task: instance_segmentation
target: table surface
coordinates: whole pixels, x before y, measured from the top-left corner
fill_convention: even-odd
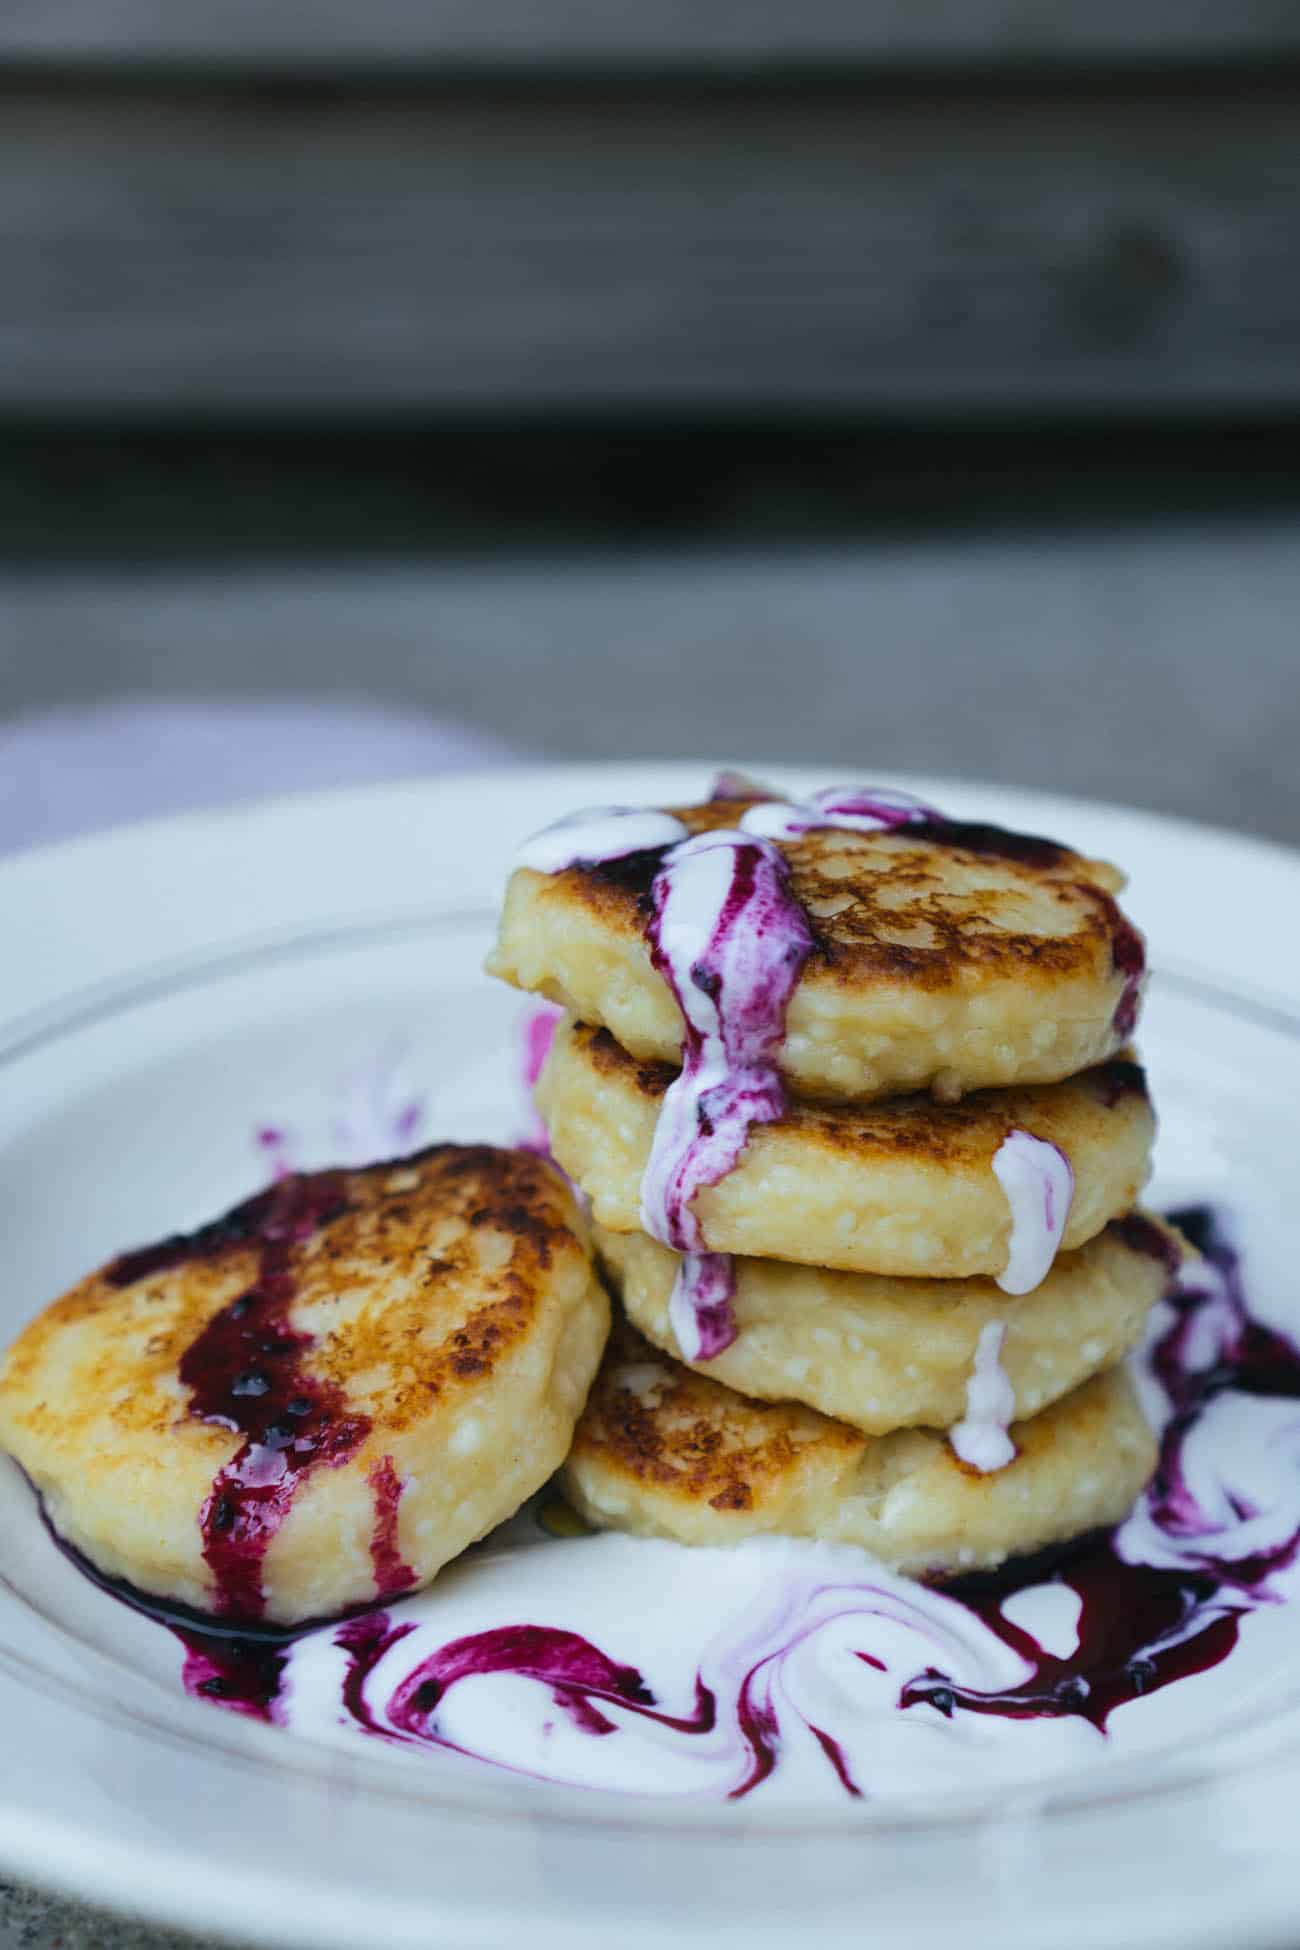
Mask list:
[[[0,1950],[205,1950],[209,1940],[179,1936],[107,1916],[30,1891],[0,1881]]]

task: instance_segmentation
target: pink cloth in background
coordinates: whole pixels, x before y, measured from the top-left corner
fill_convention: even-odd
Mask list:
[[[305,698],[162,700],[128,697],[111,703],[0,721],[0,854],[124,822],[306,790],[355,786],[508,763],[514,755],[502,739],[474,728],[405,714],[370,703]]]

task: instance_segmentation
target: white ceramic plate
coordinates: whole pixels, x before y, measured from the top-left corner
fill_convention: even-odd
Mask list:
[[[1300,1921],[1294,1809],[1300,1789],[1300,1622],[1282,1613],[1213,1680],[1174,1688],[1154,1750],[1017,1793],[963,1791],[921,1807],[885,1804],[774,1813],[761,1800],[694,1808],[538,1787],[469,1763],[453,1769],[316,1746],[187,1700],[157,1651],[160,1633],[85,1583],[50,1546],[15,1470],[0,1462],[0,1870],[156,1919],[271,1944],[540,1946],[817,1944],[1188,1945],[1289,1943]],[[509,1138],[520,1119],[512,1035],[520,1004],[478,974],[510,851],[522,834],[581,803],[670,802],[698,794],[705,767],[564,767],[303,800],[129,830],[19,859],[0,869],[0,1339],[81,1272],[117,1248],[207,1218],[260,1180],[251,1132],[266,1119],[293,1126],[308,1164],[325,1160],[339,1076],[397,1035],[431,1101],[432,1135]],[[1150,933],[1156,970],[1144,1041],[1164,1124],[1157,1195],[1223,1197],[1244,1221],[1256,1294],[1273,1315],[1300,1317],[1294,1291],[1296,1102],[1300,1102],[1300,861],[1279,848],[1121,810],[927,779],[898,780],[953,813],[1055,834],[1130,869],[1129,908]]]

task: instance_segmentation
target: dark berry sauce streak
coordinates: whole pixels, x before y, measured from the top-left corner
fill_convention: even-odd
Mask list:
[[[285,1179],[274,1194],[258,1229],[259,1265],[255,1283],[211,1321],[181,1360],[180,1379],[191,1391],[190,1414],[241,1435],[241,1447],[217,1476],[200,1515],[205,1557],[215,1582],[217,1612],[233,1617],[256,1618],[265,1610],[261,1570],[267,1548],[286,1517],[303,1475],[320,1466],[341,1464],[354,1453],[370,1430],[367,1418],[348,1414],[342,1390],[307,1376],[302,1359],[313,1340],[290,1325],[293,1249],[342,1208],[341,1180],[325,1176]]]
[[[955,820],[937,816],[907,822],[904,830],[906,838],[921,840],[1035,868],[1052,869],[1068,858],[1068,850],[1056,841],[1036,835],[1020,834],[993,824]]]
[[[281,1642],[227,1637],[174,1624],[170,1627],[186,1651],[181,1680],[189,1696],[210,1700],[239,1715],[277,1724],[282,1687],[293,1644],[291,1638]]]
[[[1115,971],[1124,977],[1124,986],[1114,1014],[1114,1029],[1119,1036],[1128,1037],[1136,1027],[1146,966],[1145,946],[1141,935],[1123,915],[1114,901],[1107,895],[1111,918],[1112,936],[1112,958]]]
[[[189,1414],[241,1437],[235,1456],[219,1471],[199,1514],[204,1558],[213,1577],[213,1613],[232,1622],[258,1620],[264,1613],[263,1563],[269,1545],[283,1523],[304,1478],[318,1468],[339,1466],[354,1455],[371,1430],[368,1417],[349,1411],[342,1388],[310,1374],[303,1363],[314,1339],[291,1324],[296,1250],[346,1209],[346,1178],[338,1172],[288,1176],[206,1228],[121,1257],[109,1271],[110,1281],[121,1287],[197,1260],[210,1259],[236,1246],[256,1245],[258,1260],[253,1284],[211,1319],[181,1359],[178,1376],[190,1393]],[[372,1552],[378,1594],[387,1597],[415,1582],[397,1549],[396,1524],[400,1487],[390,1459],[383,1459],[369,1474],[376,1512]]]
[[[388,1599],[408,1589],[417,1581],[415,1571],[402,1559],[398,1541],[398,1517],[402,1486],[391,1457],[386,1456],[371,1468],[368,1479],[374,1497],[375,1525],[371,1542],[371,1556],[377,1596]]]

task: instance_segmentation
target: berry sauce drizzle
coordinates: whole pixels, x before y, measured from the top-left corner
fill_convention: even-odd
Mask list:
[[[169,1627],[185,1649],[181,1681],[188,1696],[213,1702],[239,1715],[269,1724],[283,1724],[281,1695],[294,1641],[290,1636],[279,1642],[220,1636],[174,1623]]]
[[[56,1548],[93,1584],[123,1605],[167,1629],[183,1648],[182,1684],[191,1697],[210,1700],[237,1714],[270,1723],[283,1724],[282,1691],[293,1648],[317,1628],[315,1622],[292,1628],[218,1618],[177,1601],[164,1601],[102,1571],[57,1532],[42,1507],[45,1529]]]
[[[286,1179],[276,1188],[258,1229],[259,1265],[254,1284],[212,1319],[180,1361],[179,1378],[190,1391],[190,1415],[241,1435],[241,1447],[217,1475],[200,1515],[205,1559],[214,1578],[217,1612],[237,1618],[259,1618],[265,1607],[261,1568],[269,1544],[284,1521],[303,1476],[320,1466],[341,1464],[354,1453],[369,1431],[368,1419],[348,1413],[342,1389],[308,1375],[302,1361],[313,1340],[291,1324],[294,1249],[343,1208],[342,1181],[330,1173],[312,1177]]]
[[[1122,914],[1110,896],[1105,896],[1112,934],[1112,957],[1115,971],[1124,977],[1124,986],[1114,1014],[1113,1023],[1116,1034],[1125,1039],[1131,1035],[1137,1022],[1146,967],[1145,947],[1142,936]]]
[[[199,1514],[204,1559],[213,1578],[213,1613],[234,1621],[258,1621],[266,1609],[262,1575],[265,1556],[305,1477],[320,1467],[338,1466],[353,1456],[370,1431],[370,1419],[349,1410],[341,1387],[311,1374],[303,1364],[314,1338],[291,1323],[297,1250],[346,1208],[346,1178],[336,1171],[286,1177],[207,1228],[119,1258],[107,1274],[119,1288],[195,1260],[212,1258],[236,1245],[255,1244],[258,1257],[254,1282],[211,1319],[181,1358],[178,1377],[189,1391],[189,1415],[240,1436],[240,1447],[219,1471]],[[401,1488],[387,1458],[370,1475],[377,1510],[372,1552],[380,1595],[404,1588],[413,1581],[396,1550],[396,1511]]]
[[[417,1574],[402,1558],[398,1541],[398,1514],[403,1487],[391,1457],[385,1456],[371,1467],[368,1478],[374,1501],[375,1523],[371,1539],[371,1558],[377,1597],[389,1598],[409,1589],[417,1580]]]

